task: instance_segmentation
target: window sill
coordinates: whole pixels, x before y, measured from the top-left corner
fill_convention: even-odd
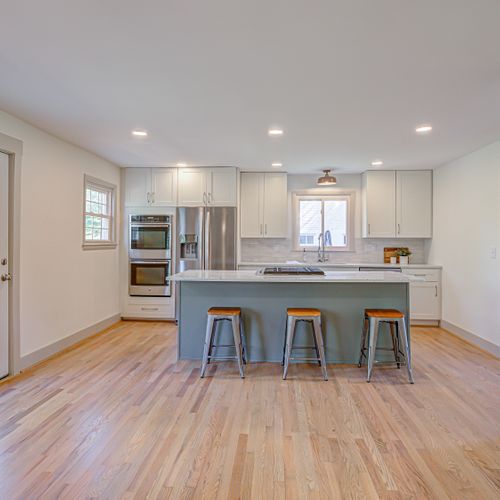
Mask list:
[[[85,250],[90,250],[109,249],[116,249],[118,245],[114,242],[107,243],[101,242],[98,242],[94,243],[86,243],[82,244],[82,249]]]

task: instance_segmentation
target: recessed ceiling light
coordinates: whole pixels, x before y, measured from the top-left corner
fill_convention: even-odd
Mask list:
[[[432,130],[432,126],[429,124],[424,124],[417,126],[415,129],[416,133],[422,134],[431,132]]]
[[[371,162],[371,165],[374,166],[381,166],[383,165],[383,161],[381,160],[375,160]]]
[[[284,133],[282,129],[276,128],[271,128],[270,130],[269,128],[268,134],[271,136],[280,136]]]
[[[273,168],[274,167],[282,167],[283,165],[283,164],[279,162],[275,162],[271,164]]]
[[[139,137],[146,137],[148,135],[147,131],[141,130],[133,130],[132,133],[132,135]]]
[[[177,167],[186,167],[187,165],[186,163],[182,162],[178,163],[177,162]]]

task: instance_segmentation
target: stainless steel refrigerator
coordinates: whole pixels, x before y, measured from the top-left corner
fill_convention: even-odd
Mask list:
[[[191,269],[212,270],[236,270],[236,208],[232,207],[177,207],[176,228],[177,235],[176,242],[176,273]]]

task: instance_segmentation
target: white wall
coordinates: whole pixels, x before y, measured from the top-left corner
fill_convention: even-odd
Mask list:
[[[86,173],[119,186],[120,182],[120,168],[84,150],[63,141],[9,115],[0,111],[0,132],[23,141],[21,188],[20,327],[20,353],[22,357],[119,313],[119,284],[118,249],[92,250],[82,250],[83,177]]]
[[[429,262],[443,265],[443,305],[442,316],[443,320],[495,344],[500,347],[500,141],[434,170],[434,236],[429,249]],[[497,249],[497,258],[493,259],[490,254],[493,248]]]

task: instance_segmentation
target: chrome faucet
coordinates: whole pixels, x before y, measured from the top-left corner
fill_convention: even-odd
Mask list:
[[[325,242],[324,233],[320,233],[318,237],[318,262],[326,262],[328,261],[328,257],[326,256],[325,249]]]

